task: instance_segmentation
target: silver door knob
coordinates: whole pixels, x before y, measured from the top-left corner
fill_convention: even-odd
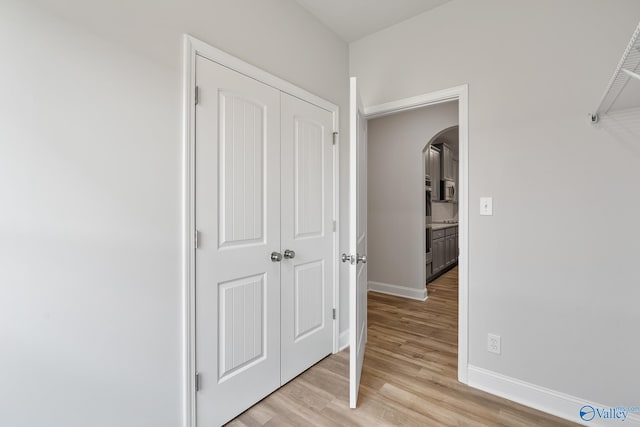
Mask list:
[[[348,255],[345,253],[344,252],[341,256],[341,259],[343,263],[352,263],[353,257],[353,255]]]
[[[272,252],[270,257],[272,262],[280,262],[282,259],[282,254],[278,253],[280,252]]]
[[[296,255],[295,252],[295,251],[287,249],[286,249],[283,254],[285,259],[294,259]]]
[[[363,262],[361,263],[365,264],[367,263],[367,259],[366,255],[358,255],[357,257],[357,261],[355,262]]]

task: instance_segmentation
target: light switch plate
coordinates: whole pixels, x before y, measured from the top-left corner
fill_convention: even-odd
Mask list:
[[[480,215],[491,216],[493,215],[493,198],[491,197],[481,197],[480,200]]]

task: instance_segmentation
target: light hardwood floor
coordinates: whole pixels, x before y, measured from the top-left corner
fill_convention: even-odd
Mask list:
[[[422,302],[369,292],[368,335],[358,406],[354,411],[348,407],[348,350],[326,358],[233,420],[229,425],[236,426],[423,426],[571,426],[575,424],[466,386],[457,381],[457,267],[429,285],[428,301]]]

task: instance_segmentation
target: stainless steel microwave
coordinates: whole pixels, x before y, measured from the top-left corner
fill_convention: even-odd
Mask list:
[[[456,199],[456,188],[455,181],[451,180],[441,180],[441,200],[454,202]]]

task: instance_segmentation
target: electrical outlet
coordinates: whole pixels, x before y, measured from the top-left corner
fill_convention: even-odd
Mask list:
[[[488,334],[487,348],[489,352],[497,354],[501,354],[501,337],[498,335],[492,334]]]

